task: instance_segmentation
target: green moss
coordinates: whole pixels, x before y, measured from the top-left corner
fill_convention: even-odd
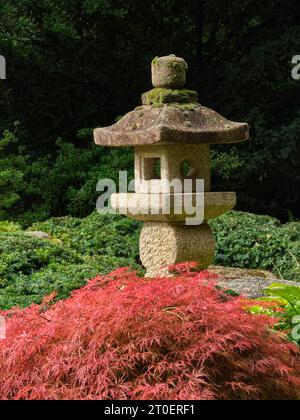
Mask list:
[[[188,90],[187,89],[177,90],[158,88],[156,88],[146,93],[142,96],[142,100],[144,105],[149,105],[168,104],[172,103],[185,104],[197,103],[198,99],[198,95],[196,91]]]
[[[161,103],[156,103],[152,105],[154,109],[155,108],[160,108],[164,107],[165,104]]]
[[[169,64],[171,68],[176,69],[177,69],[182,72],[183,70],[184,72],[188,70],[188,66],[187,63],[182,63],[175,61],[174,61]]]
[[[159,57],[158,56],[156,57],[152,60],[152,64],[155,65],[159,65]]]
[[[168,105],[171,106],[182,111],[190,111],[194,112],[199,106],[199,104],[197,103],[187,103],[183,104],[179,103],[173,103]]]

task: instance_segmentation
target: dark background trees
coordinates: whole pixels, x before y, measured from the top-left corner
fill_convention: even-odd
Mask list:
[[[240,194],[239,209],[275,215],[285,221],[290,214],[300,217],[300,142],[299,83],[291,78],[291,57],[300,53],[300,7],[296,0],[279,1],[169,0],[150,0],[146,2],[133,0],[2,0],[0,23],[0,53],[7,58],[7,81],[0,81],[0,128],[3,146],[0,150],[0,189],[14,194],[14,201],[2,200],[0,217],[18,219],[26,223],[56,215],[72,214],[81,217],[92,211],[95,201],[95,186],[98,178],[132,166],[132,151],[109,150],[93,147],[90,128],[111,123],[140,103],[140,94],[150,88],[150,61],[156,56],[173,53],[184,57],[190,64],[189,86],[198,90],[202,103],[215,109],[228,118],[249,122],[251,126],[251,139],[248,144],[234,147],[219,147],[213,151],[214,189],[235,189]],[[19,179],[16,186],[12,181],[14,175]]]

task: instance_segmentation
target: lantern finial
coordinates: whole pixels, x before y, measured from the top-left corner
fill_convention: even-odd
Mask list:
[[[174,55],[170,55],[165,57],[160,57],[155,58],[152,62],[152,82],[154,87],[157,88],[180,89],[184,87],[186,83],[186,75],[188,68],[188,66],[185,60]]]

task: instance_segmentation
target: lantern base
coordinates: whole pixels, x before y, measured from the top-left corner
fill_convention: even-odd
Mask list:
[[[183,224],[157,223],[150,222],[145,224],[142,230],[140,240],[140,253],[142,263],[147,270],[146,277],[151,278],[157,277],[172,276],[168,267],[179,263],[190,262],[197,262],[200,269],[206,269],[212,264],[215,255],[216,243],[213,233],[210,227],[206,224],[199,226],[187,226]]]

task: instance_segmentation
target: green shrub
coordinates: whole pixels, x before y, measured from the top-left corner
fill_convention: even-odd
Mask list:
[[[51,240],[35,238],[20,230],[19,226],[9,223],[0,223],[0,308],[5,309],[15,305],[26,306],[32,302],[39,303],[46,294],[56,291],[59,298],[66,298],[70,291],[81,287],[89,279],[99,274],[105,274],[118,267],[129,266],[142,270],[139,259],[139,236],[141,224],[124,217],[99,214],[95,212],[83,219],[70,217],[54,218],[32,225],[31,230],[43,231],[51,235]],[[217,238],[217,250],[215,264],[234,267],[270,270],[287,279],[300,279],[300,223],[295,222],[282,226],[276,219],[266,216],[258,216],[248,213],[231,212],[211,222]]]
[[[16,232],[21,231],[22,229],[20,225],[16,223],[5,221],[0,221],[0,235],[1,233]]]
[[[277,329],[287,334],[289,339],[295,343],[300,345],[300,337],[299,333],[300,329],[300,287],[297,287],[284,284],[273,284],[266,289],[266,294],[272,298],[276,298],[285,310],[277,314],[279,321],[277,325]]]
[[[274,283],[268,287],[265,291],[267,298],[263,298],[255,300],[255,305],[252,304],[246,309],[253,314],[260,315],[265,315],[277,318],[278,320],[275,325],[275,330],[280,332],[287,336],[289,340],[300,346],[300,287],[298,287],[286,284]]]
[[[26,166],[26,160],[23,155],[23,148],[19,146],[18,139],[15,134],[15,131],[11,132],[6,129],[0,137],[0,220],[11,219],[16,215],[16,204],[20,202],[22,192],[24,188],[24,177]]]
[[[101,215],[96,212],[84,219],[80,219],[71,217],[57,218],[53,218],[45,222],[33,224],[33,229],[45,231],[53,237],[60,239],[64,244],[82,254],[91,256],[96,255],[106,255],[123,258],[129,258],[138,261],[139,251],[139,235],[141,224],[127,218],[115,215]]]
[[[253,214],[236,212],[230,212],[215,220],[210,223],[215,232],[217,240],[217,251],[215,263],[219,265],[255,269],[263,269],[273,271],[275,274],[287,279],[298,279],[300,275],[300,269],[299,265],[300,257],[300,223],[293,223],[285,225],[280,225],[279,221],[268,216],[258,216]]]
[[[72,290],[80,288],[91,278],[99,274],[106,274],[115,269],[128,265],[140,269],[138,262],[138,224],[125,218],[109,216],[101,216],[96,213],[85,219],[78,219],[70,217],[51,219],[47,222],[34,225],[32,229],[48,232],[52,239],[39,239],[29,236],[28,232],[16,231],[17,225],[2,223],[7,233],[0,233],[0,309],[7,309],[13,306],[27,306],[34,302],[39,304],[44,296],[56,290],[58,298],[66,298]],[[7,232],[9,226],[11,231]]]
[[[102,148],[93,144],[92,130],[86,129],[79,132],[76,139],[76,145],[60,139],[56,142],[57,148],[57,157],[53,159],[40,158],[27,165],[24,176],[26,181],[23,186],[22,199],[27,209],[21,208],[19,213],[14,217],[24,226],[29,226],[35,222],[47,220],[52,216],[57,217],[68,215],[81,218],[86,217],[94,210],[99,193],[95,192],[98,180],[107,178],[115,180],[117,186],[119,181],[119,170],[125,170],[129,171],[129,180],[133,179],[133,151],[129,149],[112,149]],[[88,148],[82,148],[87,142]]]

